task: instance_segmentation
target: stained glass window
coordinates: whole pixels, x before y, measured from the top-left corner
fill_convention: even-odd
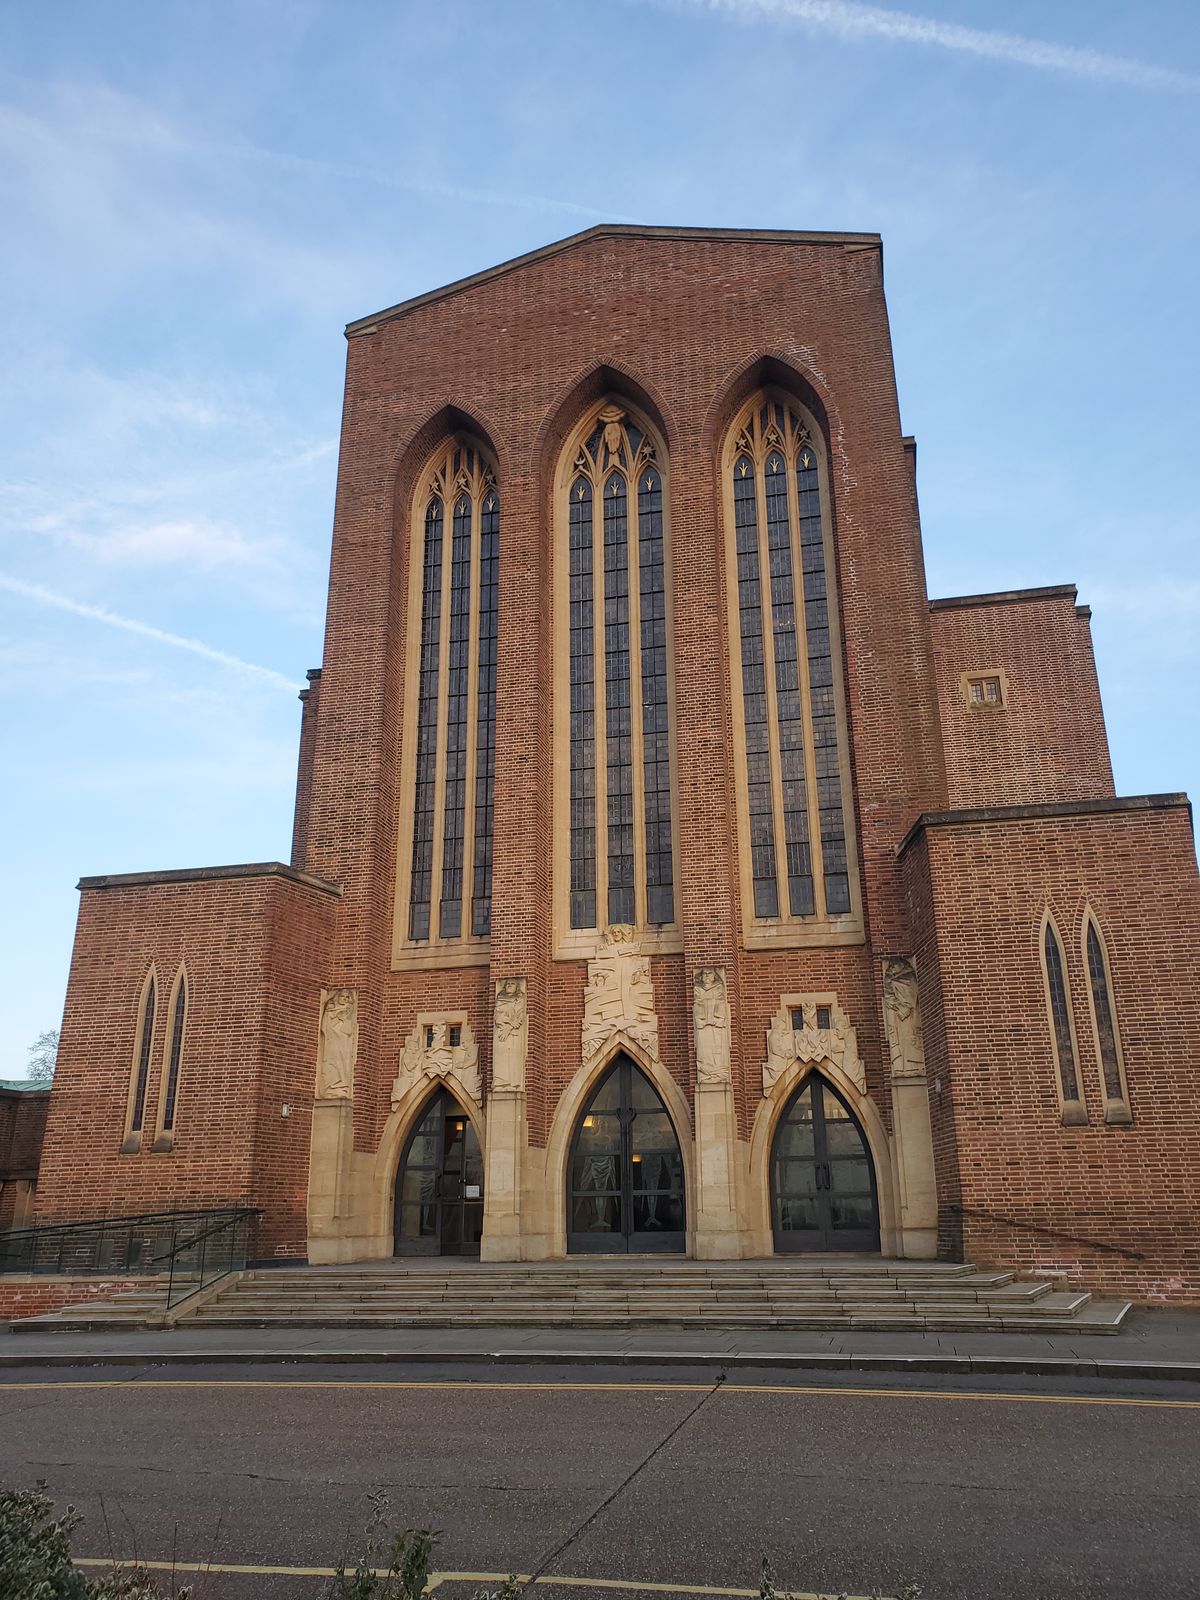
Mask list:
[[[455,440],[437,457],[424,488],[420,635],[414,729],[415,755],[407,926],[408,940],[417,943],[486,937],[491,928],[492,842],[496,712],[496,655],[500,506],[493,470],[476,447]]]
[[[163,1132],[172,1132],[174,1125],[176,1104],[187,1003],[187,991],[186,976],[181,974],[177,985],[172,1018],[162,1124]]]
[[[130,1122],[130,1131],[137,1134],[142,1130],[145,1112],[156,1004],[156,980],[151,976],[146,987],[138,1051],[133,1101]]]
[[[1057,934],[1051,922],[1047,920],[1044,929],[1044,948],[1045,968],[1050,1004],[1050,1016],[1060,1077],[1062,1099],[1066,1104],[1081,1102],[1070,1010],[1070,1003],[1062,951]]]
[[[785,923],[845,916],[853,910],[847,833],[848,757],[839,718],[833,624],[834,589],[826,554],[827,532],[821,482],[822,464],[809,426],[783,397],[758,398],[735,427],[730,470],[739,619],[741,730],[744,743],[749,859],[754,918]]]
[[[1088,971],[1093,1003],[1098,1051],[1107,1101],[1124,1101],[1125,1091],[1122,1079],[1114,1014],[1103,948],[1095,925],[1089,916],[1086,927],[1086,948]]]
[[[606,404],[585,430],[567,490],[567,555],[570,789],[568,918],[571,929],[592,929],[610,923],[663,926],[674,922],[667,600],[663,478],[653,441],[619,406]],[[597,683],[603,683],[603,714],[598,716]]]

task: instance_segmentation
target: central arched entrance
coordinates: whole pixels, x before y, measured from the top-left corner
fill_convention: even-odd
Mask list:
[[[602,1079],[576,1125],[568,1166],[567,1243],[568,1253],[684,1252],[685,1246],[685,1198],[682,1155],[674,1124],[652,1083],[627,1055],[621,1054]]]
[[[469,1116],[447,1088],[442,1087],[431,1097],[410,1135],[396,1174],[394,1245],[396,1255],[479,1255],[483,1221],[483,1161],[478,1138]]]
[[[790,1101],[776,1129],[771,1158],[771,1194],[774,1241],[776,1251],[878,1251],[880,1246],[879,1217],[874,1166],[863,1130],[842,1097],[818,1073],[811,1073]]]

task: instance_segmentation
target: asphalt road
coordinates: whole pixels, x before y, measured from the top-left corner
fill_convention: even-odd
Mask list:
[[[1200,1398],[1191,1387],[999,1382],[810,1379],[801,1374],[722,1382],[688,1370],[630,1379],[628,1369],[475,1369],[436,1377],[425,1367],[34,1369],[0,1378],[0,1485],[14,1488],[44,1477],[53,1496],[84,1511],[76,1554],[212,1564],[197,1582],[197,1600],[320,1596],[328,1578],[260,1569],[328,1568],[364,1546],[372,1492],[386,1495],[388,1526],[441,1529],[435,1560],[446,1600],[474,1593],[482,1574],[533,1574],[541,1600],[637,1600],[642,1585],[673,1585],[681,1596],[718,1588],[757,1592],[760,1557],[770,1557],[779,1586],[806,1592],[897,1595],[916,1583],[926,1600],[1200,1596]]]

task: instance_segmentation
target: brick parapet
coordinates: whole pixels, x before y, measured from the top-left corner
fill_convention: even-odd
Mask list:
[[[936,682],[950,806],[1066,800],[1113,795],[1112,771],[1090,631],[1089,611],[1077,606],[1074,585],[938,599],[929,604]],[[1003,707],[972,706],[964,694],[962,675],[1001,673],[1006,686]]]

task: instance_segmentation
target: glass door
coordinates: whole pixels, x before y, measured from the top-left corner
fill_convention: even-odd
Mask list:
[[[685,1248],[685,1201],[682,1159],[678,1139],[666,1108],[650,1081],[628,1057],[620,1056],[597,1088],[576,1129],[568,1171],[568,1250],[572,1253],[611,1253],[682,1252]]]
[[[776,1251],[878,1251],[879,1227],[874,1169],[863,1130],[837,1092],[817,1074],[812,1074],[793,1098],[775,1133],[771,1167],[773,1231]]]
[[[449,1091],[443,1088],[434,1095],[409,1140],[398,1171],[395,1195],[395,1254],[400,1255],[479,1255],[483,1217],[483,1161],[478,1139],[468,1116]]]

